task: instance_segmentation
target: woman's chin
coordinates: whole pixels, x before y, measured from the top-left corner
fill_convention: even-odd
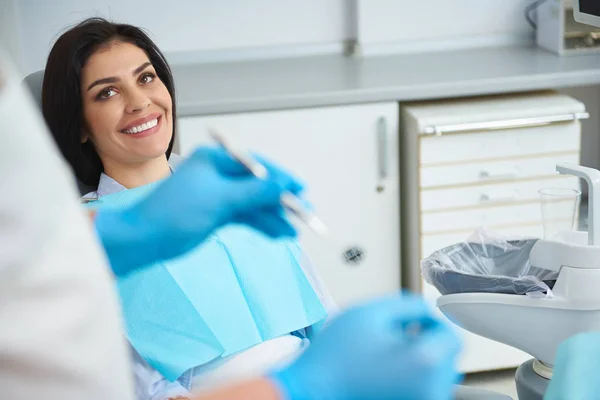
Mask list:
[[[133,154],[137,154],[147,159],[152,159],[161,157],[165,155],[168,149],[170,141],[162,140],[146,140],[148,141],[141,142],[133,148],[130,147]]]
[[[163,157],[165,156],[168,149],[168,147],[164,147],[156,150],[150,153],[148,153],[148,158],[154,159]]]

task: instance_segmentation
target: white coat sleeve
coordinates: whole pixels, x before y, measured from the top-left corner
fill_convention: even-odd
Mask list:
[[[0,52],[0,186],[0,205],[0,398],[26,400],[58,399],[65,400],[132,400],[134,395],[128,352],[121,328],[121,319],[116,295],[106,259],[93,232],[91,224],[78,202],[78,194],[66,163],[61,158],[30,95],[22,88],[17,74],[4,53]]]

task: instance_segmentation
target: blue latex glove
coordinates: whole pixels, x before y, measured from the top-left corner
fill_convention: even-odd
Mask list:
[[[389,297],[346,312],[337,317],[314,340],[308,349],[289,367],[273,374],[271,377],[287,400],[368,400],[409,399],[444,400],[453,398],[453,385],[460,380],[454,365],[461,346],[458,338],[448,326],[433,318],[430,310],[420,298],[406,295]],[[417,322],[424,327],[421,333],[413,336],[408,333],[410,324]]]
[[[297,195],[304,189],[297,180],[273,164],[259,157],[259,161],[267,168],[270,177],[265,181],[251,175],[244,166],[230,157],[223,149],[203,147],[182,163],[172,176],[164,181],[143,201],[128,209],[115,211],[100,208],[95,219],[96,229],[106,251],[115,275],[122,275],[147,264],[176,257],[194,248],[218,228],[230,223],[246,224],[272,237],[294,237],[297,233],[286,217],[280,202],[281,191],[289,191]]]
[[[544,396],[544,400],[581,400],[596,399],[600,397],[600,383],[598,376],[600,369],[600,332],[589,332],[575,335],[561,343],[557,350],[552,378]]]

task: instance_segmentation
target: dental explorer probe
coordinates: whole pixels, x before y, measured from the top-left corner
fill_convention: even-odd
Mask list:
[[[318,235],[324,237],[328,232],[328,228],[314,212],[306,208],[302,201],[295,195],[289,192],[284,192],[281,197],[281,203],[284,208],[296,216],[310,228],[314,232]],[[232,144],[230,140],[225,138],[222,134],[213,128],[209,128],[208,131],[210,136],[227,151],[229,155],[243,165],[256,177],[260,179],[266,179],[268,175],[267,169],[259,162],[250,155],[242,151]]]

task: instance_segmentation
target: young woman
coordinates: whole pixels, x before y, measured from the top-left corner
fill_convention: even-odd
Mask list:
[[[45,119],[59,147],[80,181],[96,189],[83,198],[100,202],[147,187],[169,176],[177,167],[175,157],[171,153],[175,139],[176,113],[174,80],[164,56],[146,34],[136,27],[95,18],[83,22],[64,33],[53,46],[46,66],[42,95],[42,106]],[[139,398],[157,400],[188,396],[191,389],[196,391],[260,375],[293,359],[307,344],[315,327],[322,325],[322,320],[313,325],[295,326],[293,322],[277,325],[294,327],[288,331],[271,333],[263,340],[246,339],[245,321],[223,321],[222,316],[210,313],[231,302],[232,294],[215,291],[214,297],[205,301],[211,309],[200,316],[207,321],[209,333],[222,343],[236,342],[236,346],[224,345],[220,355],[190,368],[175,379],[165,379],[160,366],[168,364],[172,358],[163,360],[149,349],[168,348],[173,343],[147,343],[147,337],[137,341],[134,332],[142,330],[136,317],[124,306],[128,336],[133,346]],[[262,283],[257,283],[252,273],[240,274],[238,268],[248,257],[256,265],[278,272],[285,267],[293,274],[293,265],[283,265],[269,254],[293,254],[291,264],[297,263],[303,276],[309,283],[321,306],[330,314],[335,306],[315,271],[301,251],[294,252],[289,243],[271,241],[247,228],[240,233],[227,234],[193,251],[201,265],[194,265],[199,272],[210,265],[219,273],[228,268],[234,271],[242,289],[255,285],[278,286],[271,275],[261,276]],[[141,278],[133,288],[120,286],[123,302],[132,290],[148,293],[147,307],[152,308],[153,294],[159,299],[162,287],[147,287]],[[260,305],[259,310],[249,300],[250,313],[266,315],[264,323],[269,324],[272,315],[279,315],[276,302]],[[187,272],[185,283],[194,287],[205,285],[206,292],[213,290],[209,278]],[[233,253],[231,264],[212,259],[210,251],[217,248],[225,254]],[[186,358],[188,350],[172,345],[169,357],[175,352]],[[241,248],[251,248],[254,252],[244,253],[244,260],[234,261]],[[228,323],[235,328],[219,332]],[[223,313],[231,313],[232,309],[224,308]],[[165,318],[179,310],[173,310]]]

